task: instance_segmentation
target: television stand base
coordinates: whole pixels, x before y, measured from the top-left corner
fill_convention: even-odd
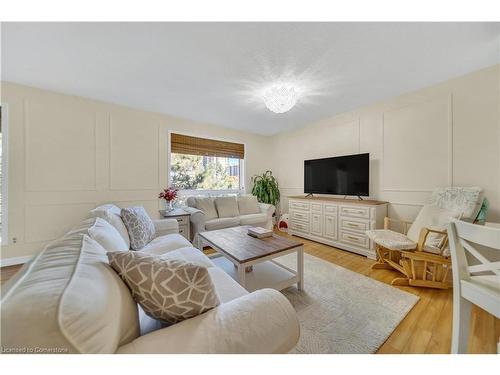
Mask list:
[[[361,196],[357,195],[357,198],[362,201],[364,200]],[[345,194],[344,199],[348,200],[347,195],[346,196]]]
[[[306,198],[310,196],[311,197],[313,197],[313,193],[309,193],[305,196]]]

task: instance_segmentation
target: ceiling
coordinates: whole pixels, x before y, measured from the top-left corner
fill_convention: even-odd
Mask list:
[[[3,23],[1,33],[1,72],[3,80],[167,114],[201,122],[262,134],[273,134],[302,126],[321,119],[406,92],[414,90],[500,62],[499,23]],[[263,87],[277,80],[293,81],[300,89],[302,96],[298,104],[287,113],[275,114],[267,109],[259,96]]]

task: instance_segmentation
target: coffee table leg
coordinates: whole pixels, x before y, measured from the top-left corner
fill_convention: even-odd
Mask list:
[[[298,280],[297,287],[300,292],[304,289],[304,262],[303,247],[300,247],[297,251],[297,271],[299,282]]]
[[[204,244],[204,243],[203,239],[199,236],[197,236],[197,239],[198,249],[203,252]]]
[[[238,266],[238,276],[239,282],[242,287],[245,287],[246,265],[240,264]]]

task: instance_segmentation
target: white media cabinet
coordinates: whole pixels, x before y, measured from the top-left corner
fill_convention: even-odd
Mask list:
[[[289,200],[289,234],[308,239],[360,254],[376,260],[375,246],[364,233],[367,229],[382,229],[384,220],[387,215],[387,202],[371,200],[361,200],[321,197],[314,197],[292,196]]]

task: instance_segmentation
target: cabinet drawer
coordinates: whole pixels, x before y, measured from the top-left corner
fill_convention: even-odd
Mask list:
[[[295,221],[291,221],[290,223],[290,227],[292,230],[307,233],[309,233],[309,224],[307,223],[299,222]]]
[[[328,204],[325,204],[324,207],[325,214],[333,214],[337,213],[337,206]]]
[[[367,220],[370,216],[370,213],[369,208],[365,207],[342,206],[341,206],[340,209],[340,214],[343,216],[354,217],[363,218],[367,218]]]
[[[183,226],[179,226],[179,234],[180,234],[185,237],[185,238],[189,240],[189,236],[188,229],[187,225],[181,225]]]
[[[311,211],[320,212],[322,212],[322,204],[314,203],[312,203],[311,206]]]
[[[342,230],[340,234],[340,241],[341,241],[345,243],[358,246],[364,248],[368,249],[369,247],[369,240],[367,236],[363,234],[344,231]]]
[[[176,216],[171,218],[177,220],[178,224],[181,225],[185,225],[187,224],[189,220],[189,216]]]
[[[367,222],[351,220],[352,219],[341,218],[341,229],[354,230],[363,232],[369,229],[369,223]]]
[[[290,213],[291,219],[296,220],[309,222],[309,212],[301,211],[291,211]]]
[[[307,202],[294,201],[290,201],[290,209],[301,210],[309,211],[310,207],[310,204]]]

